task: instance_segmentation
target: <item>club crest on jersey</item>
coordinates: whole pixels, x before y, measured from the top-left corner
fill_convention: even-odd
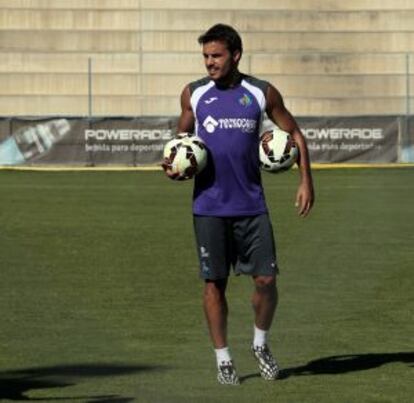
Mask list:
[[[252,102],[252,98],[247,94],[245,92],[243,95],[239,100],[240,105],[247,107],[251,105],[253,101]]]
[[[208,133],[213,133],[218,125],[219,125],[219,122],[209,115],[204,121],[203,124],[204,127]]]

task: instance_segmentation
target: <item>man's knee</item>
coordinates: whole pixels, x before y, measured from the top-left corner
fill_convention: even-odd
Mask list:
[[[254,279],[256,290],[260,292],[265,292],[274,291],[276,288],[276,277],[274,276],[255,276]]]
[[[206,280],[205,282],[204,293],[204,297],[207,299],[223,299],[225,296],[225,292],[227,284],[227,279],[220,279],[218,280]]]

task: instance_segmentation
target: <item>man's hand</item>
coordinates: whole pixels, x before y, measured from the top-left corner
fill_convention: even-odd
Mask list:
[[[261,140],[266,141],[264,142],[272,140],[273,136],[272,135],[272,131],[270,130],[267,131],[261,134]]]
[[[306,217],[309,213],[313,205],[314,201],[314,192],[312,183],[306,182],[301,182],[298,189],[296,197],[296,201],[295,205],[298,209],[298,214],[303,217]]]
[[[164,158],[164,159],[161,165],[164,170],[164,171],[169,178],[173,180],[178,180],[180,181],[188,179],[188,177],[186,176],[181,175],[178,173],[173,171],[172,168],[172,164],[169,158]]]

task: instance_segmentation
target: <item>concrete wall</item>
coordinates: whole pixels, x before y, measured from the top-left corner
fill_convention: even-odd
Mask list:
[[[240,70],[269,80],[282,92],[287,105],[295,115],[405,114],[407,86],[414,95],[414,76],[407,80],[407,60],[413,75],[414,67],[414,2],[410,0],[278,0],[224,1],[178,0],[0,0],[0,115],[88,115],[88,59],[92,61],[92,114],[100,115],[177,115],[179,111],[178,95],[187,82],[205,74],[196,38],[215,22],[231,23],[242,33],[245,49]]]

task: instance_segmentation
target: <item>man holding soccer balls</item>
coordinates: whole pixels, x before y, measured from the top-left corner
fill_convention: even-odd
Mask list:
[[[195,133],[198,148],[206,148],[208,156],[206,166],[201,170],[197,170],[197,159],[191,151],[191,146],[183,143],[191,169],[180,172],[174,162],[180,147],[173,147],[165,156],[163,167],[167,175],[173,179],[195,178],[193,201],[194,224],[200,267],[200,276],[205,282],[203,301],[205,314],[217,361],[218,381],[223,384],[238,385],[240,381],[227,342],[227,316],[228,310],[225,292],[231,266],[237,275],[244,274],[252,277],[254,284],[252,300],[255,315],[253,339],[251,350],[258,363],[261,376],[267,380],[275,380],[280,371],[267,343],[267,335],[271,325],[277,303],[276,277],[278,270],[273,232],[261,184],[259,150],[261,124],[264,113],[281,129],[290,134],[291,144],[298,149],[297,161],[301,178],[296,197],[296,206],[301,217],[308,216],[314,201],[314,193],[308,152],[305,140],[293,117],[285,107],[280,93],[269,83],[241,73],[237,68],[243,52],[241,37],[230,25],[216,24],[199,37],[208,76],[186,85],[181,95],[182,112],[178,124],[178,133]],[[271,140],[269,131],[261,142]]]

